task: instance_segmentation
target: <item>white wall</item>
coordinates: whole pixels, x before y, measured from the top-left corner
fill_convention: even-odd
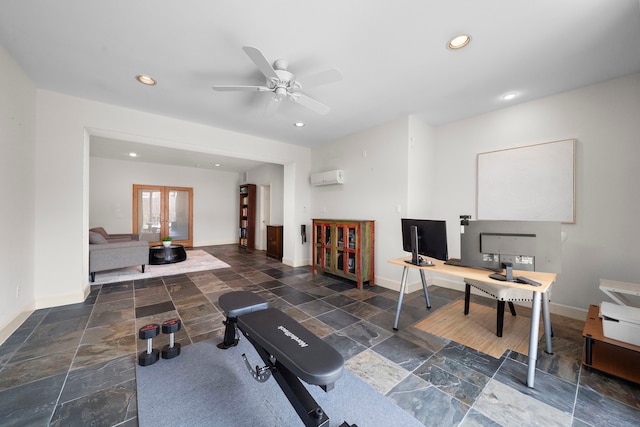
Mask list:
[[[255,184],[257,186],[256,223],[256,235],[255,248],[266,250],[266,227],[261,234],[260,214],[262,207],[261,190],[261,186],[268,186],[270,190],[269,217],[269,223],[263,225],[282,225],[284,217],[283,192],[284,186],[283,165],[265,164],[247,171],[248,179],[247,183]],[[288,234],[294,230],[286,230]],[[285,232],[283,227],[283,234]]]
[[[577,139],[577,223],[562,226],[568,238],[563,246],[563,270],[553,291],[554,311],[580,317],[580,311],[607,298],[598,289],[600,277],[640,284],[640,253],[637,247],[640,235],[635,219],[640,216],[640,200],[638,196],[640,145],[640,73],[630,76],[508,108],[492,113],[434,128],[418,124],[413,117],[396,121],[341,140],[314,148],[312,154],[312,170],[316,172],[339,168],[345,170],[345,184],[312,189],[312,217],[376,219],[376,280],[378,284],[397,289],[401,272],[385,261],[402,256],[400,218],[406,216],[447,220],[450,256],[459,256],[459,215],[471,214],[475,219],[476,155],[482,152],[572,138]],[[436,278],[440,283],[454,286],[458,283]],[[398,214],[395,209],[400,204],[403,214]],[[417,275],[408,281],[416,284]]]
[[[34,198],[35,176],[34,166],[35,148],[35,109],[36,97],[34,85],[22,71],[4,48],[0,44],[0,125],[0,193],[1,197],[0,220],[3,243],[0,248],[0,344],[17,327],[34,306]]]
[[[441,219],[433,216],[431,207],[434,203],[435,186],[436,178],[435,138],[433,128],[413,116],[409,116],[409,134],[408,165],[406,169],[407,207],[402,213],[402,217],[409,218]],[[401,175],[402,171],[398,170],[393,172]]]
[[[271,224],[282,224],[284,215],[283,200],[284,175],[283,173],[283,165],[265,164],[248,171],[249,179],[249,183],[255,184],[258,186],[263,185],[267,185],[271,187],[271,207],[270,214]]]
[[[132,193],[134,184],[188,187],[193,188],[193,246],[227,244],[237,242],[238,216],[238,197],[237,193],[239,174],[199,168],[193,168],[106,159],[90,157],[89,227],[103,226],[109,233],[132,233]]]
[[[314,173],[337,169],[345,170],[345,184],[314,187],[312,188],[311,218],[322,218],[375,220],[375,259],[374,264],[376,283],[398,289],[400,271],[394,266],[387,263],[388,259],[396,258],[403,255],[400,233],[401,229],[401,218],[408,209],[408,191],[408,160],[411,153],[409,149],[409,118],[405,117],[392,122],[343,139],[316,147],[312,151],[312,169]],[[414,146],[413,150],[422,151],[423,135],[416,131],[413,142]]]
[[[458,216],[462,214],[475,214],[476,153],[531,144],[573,138],[577,139],[577,185],[576,198],[577,216],[576,223],[563,225],[562,229],[569,236],[563,246],[563,259],[562,272],[554,289],[552,302],[586,310],[589,304],[597,304],[606,298],[598,288],[600,277],[640,284],[640,230],[636,220],[640,215],[640,201],[638,185],[640,178],[640,73],[622,78],[549,97],[436,128],[437,185],[435,213],[450,222],[448,232],[457,233]],[[449,238],[451,251],[459,254],[459,240]]]
[[[310,156],[310,150],[306,148],[124,108],[81,99],[43,90],[36,90],[37,121],[36,153],[35,211],[39,213],[35,221],[35,294],[37,307],[44,307],[82,301],[88,292],[89,169],[89,135],[117,138],[168,147],[257,160],[284,165],[285,184],[283,196],[285,229],[304,222],[304,213],[295,206],[308,205]],[[300,265],[308,257],[306,249],[295,236],[285,236],[285,250],[288,255],[286,262]],[[56,240],[56,252],[50,251],[50,242]]]

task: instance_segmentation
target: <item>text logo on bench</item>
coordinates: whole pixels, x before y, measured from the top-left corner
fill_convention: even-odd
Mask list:
[[[287,336],[296,342],[299,346],[303,348],[308,346],[308,344],[300,338],[291,332],[286,328],[281,325],[276,329],[280,330]]]

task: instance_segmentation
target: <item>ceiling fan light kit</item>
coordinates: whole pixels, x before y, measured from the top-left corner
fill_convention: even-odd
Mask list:
[[[329,107],[301,92],[302,84],[296,80],[294,74],[287,70],[289,65],[288,61],[281,59],[275,60],[272,66],[259,49],[249,46],[245,46],[242,48],[266,78],[265,85],[214,85],[213,89],[217,91],[248,91],[271,92],[275,95],[271,98],[271,102],[278,102],[284,100],[289,100],[299,104],[319,114],[325,115],[330,111]],[[324,84],[335,82],[341,80],[342,76],[339,70],[332,69],[310,76],[311,83],[308,87],[318,86]]]

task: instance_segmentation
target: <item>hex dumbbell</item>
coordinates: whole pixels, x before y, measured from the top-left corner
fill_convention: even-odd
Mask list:
[[[181,327],[180,319],[175,319],[165,320],[162,324],[162,334],[169,334],[169,344],[164,346],[161,353],[163,359],[171,359],[178,356],[180,353],[181,348],[181,344],[175,342],[174,336],[175,332],[179,331]]]
[[[154,349],[152,344],[153,338],[159,335],[160,327],[158,324],[148,324],[139,329],[139,338],[147,341],[147,350],[139,354],[138,358],[138,362],[140,366],[146,366],[151,365],[158,361],[160,355],[158,349]]]

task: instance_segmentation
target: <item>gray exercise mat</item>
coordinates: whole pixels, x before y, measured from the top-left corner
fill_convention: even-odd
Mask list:
[[[169,360],[161,359],[153,365],[144,367],[136,365],[139,426],[143,427],[150,426],[249,426],[253,427],[270,426],[302,426],[302,422],[274,379],[259,383],[251,377],[241,356],[245,352],[252,366],[264,364],[253,347],[246,339],[241,339],[239,345],[226,350],[217,349],[216,342],[210,340],[184,347],[180,356]],[[336,383],[334,389],[326,393],[318,387],[305,384],[314,398],[330,418],[330,426],[336,427],[345,421],[363,427],[389,426],[418,427],[424,426],[386,397],[345,369],[343,375]]]

